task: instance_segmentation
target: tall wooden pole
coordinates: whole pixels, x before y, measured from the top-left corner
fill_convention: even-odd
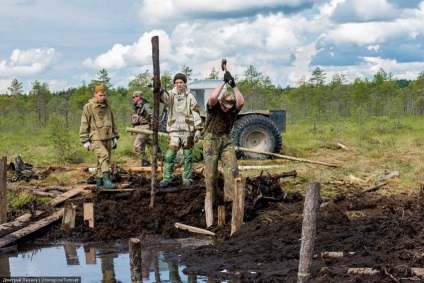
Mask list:
[[[3,223],[7,222],[7,158],[3,156],[0,160],[0,224]]]
[[[155,187],[157,168],[158,139],[159,117],[160,89],[161,90],[160,72],[159,53],[159,36],[155,36],[151,38],[152,46],[153,72],[154,77],[153,78],[154,108],[153,111],[153,147],[152,168],[151,191],[150,208],[154,208],[155,192]]]
[[[305,198],[303,214],[302,232],[301,241],[301,246],[299,259],[299,263],[298,276],[297,283],[304,283],[308,281],[310,274],[314,246],[314,242],[316,233],[316,221],[319,208],[320,184],[316,182],[308,184]]]

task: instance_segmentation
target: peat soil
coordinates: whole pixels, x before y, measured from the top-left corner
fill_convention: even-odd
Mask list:
[[[374,191],[359,193],[361,187],[345,186],[334,197],[322,200],[318,216],[314,253],[309,282],[424,282],[424,276],[417,274],[416,268],[424,267],[424,201],[421,193],[387,195]],[[183,273],[204,275],[220,280],[243,282],[297,282],[303,207],[303,194],[291,192],[283,185],[294,180],[290,177],[285,179],[280,175],[266,175],[246,179],[244,225],[230,237],[231,223],[231,203],[221,203],[222,195],[218,192],[216,205],[226,205],[226,224],[222,227],[212,226],[210,230],[216,233],[217,244],[167,252],[168,260],[177,260],[186,266]],[[181,186],[181,177],[177,175],[173,186],[182,190],[157,194],[154,201],[154,207],[150,209],[150,179],[140,174],[132,176],[127,182],[133,192],[115,192],[93,191],[93,196],[81,196],[67,201],[77,206],[76,228],[69,232],[61,231],[59,222],[41,233],[35,241],[65,241],[92,242],[121,240],[138,237],[146,241],[194,237],[202,238],[206,237],[175,228],[176,222],[206,229],[204,206],[205,187],[202,174],[196,174],[192,188],[183,190]],[[82,206],[83,202],[93,202],[95,209],[95,228],[90,228],[82,219]],[[369,268],[364,272],[351,272],[352,268]],[[328,256],[327,252],[339,252],[337,257]],[[217,182],[222,189],[223,181],[221,175]],[[215,223],[218,210],[214,207]]]

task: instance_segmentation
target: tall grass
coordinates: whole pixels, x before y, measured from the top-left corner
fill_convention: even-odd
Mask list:
[[[282,154],[300,158],[341,165],[340,169],[303,162],[290,161],[283,159],[273,159],[261,161],[239,160],[239,165],[282,164],[282,169],[269,170],[269,173],[296,170],[298,174],[297,181],[301,183],[312,181],[318,181],[322,183],[324,194],[333,191],[335,184],[345,184],[339,186],[348,188],[352,185],[366,187],[384,181],[388,181],[387,192],[395,191],[416,190],[424,178],[424,163],[423,158],[424,144],[423,117],[409,117],[399,118],[378,117],[363,119],[339,119],[323,122],[298,121],[287,124],[287,132],[283,134],[283,145]],[[78,130],[76,126],[63,132],[63,129],[55,129],[54,127],[26,129],[22,128],[17,132],[4,132],[0,137],[0,154],[7,157],[9,161],[13,161],[17,154],[21,154],[23,160],[37,167],[48,166],[96,166],[97,162],[92,152],[87,152],[79,141]],[[118,125],[120,136],[117,149],[112,151],[112,162],[116,162],[123,167],[139,166],[139,161],[134,152],[133,143],[135,137],[125,131],[126,125]],[[398,178],[384,179],[385,173],[397,171],[401,174]],[[243,176],[256,176],[260,174],[261,170],[241,172]],[[166,137],[160,137],[160,146],[165,152],[167,142]],[[65,158],[74,158],[75,162],[64,161],[64,150],[73,154]],[[201,149],[195,149],[195,155],[201,157]],[[58,146],[53,140],[52,136],[59,140],[62,144]],[[338,144],[346,146],[347,150],[341,148]],[[202,165],[200,162],[194,166]]]

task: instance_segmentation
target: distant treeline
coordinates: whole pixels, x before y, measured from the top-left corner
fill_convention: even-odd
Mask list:
[[[286,109],[289,120],[306,119],[312,121],[327,121],[333,119],[353,117],[362,117],[389,116],[399,118],[406,115],[424,115],[424,71],[414,81],[398,80],[391,74],[381,69],[375,74],[372,80],[359,78],[348,83],[343,74],[334,75],[329,83],[325,72],[320,68],[316,68],[309,79],[304,77],[299,79],[295,87],[274,86],[269,78],[251,66],[245,71],[243,79],[236,76],[236,83],[243,94],[246,102],[244,110],[263,109]],[[32,83],[33,87],[28,94],[23,93],[21,84],[18,79],[14,79],[7,94],[0,95],[0,126],[2,130],[7,131],[22,127],[45,127],[52,117],[62,117],[66,127],[74,129],[79,126],[82,107],[93,95],[93,89],[95,85],[103,84],[108,87],[108,98],[112,105],[118,125],[130,125],[131,105],[131,98],[133,90],[142,90],[148,100],[152,102],[151,74],[147,71],[139,75],[129,83],[127,87],[113,87],[110,83],[110,79],[107,71],[103,69],[99,73],[99,78],[87,84],[83,82],[82,86],[61,91],[51,92],[47,84],[36,81]],[[165,70],[161,78],[162,88],[168,89],[172,87],[172,75]],[[208,78],[215,79],[221,77],[217,71],[213,68]],[[189,79],[193,70],[185,66],[182,71]]]

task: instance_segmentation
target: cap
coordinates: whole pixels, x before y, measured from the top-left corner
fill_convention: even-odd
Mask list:
[[[143,97],[143,92],[141,91],[134,91],[132,96],[135,97]]]
[[[95,87],[94,91],[95,93],[101,91],[106,91],[106,89],[103,85],[99,85]]]
[[[229,91],[225,91],[222,96],[221,100],[224,107],[229,109],[233,107],[235,105],[236,99],[234,93]]]
[[[177,79],[182,79],[180,80],[184,81],[184,83],[187,83],[187,79],[185,75],[181,73],[177,73],[174,77],[173,82],[174,82],[174,84]]]

